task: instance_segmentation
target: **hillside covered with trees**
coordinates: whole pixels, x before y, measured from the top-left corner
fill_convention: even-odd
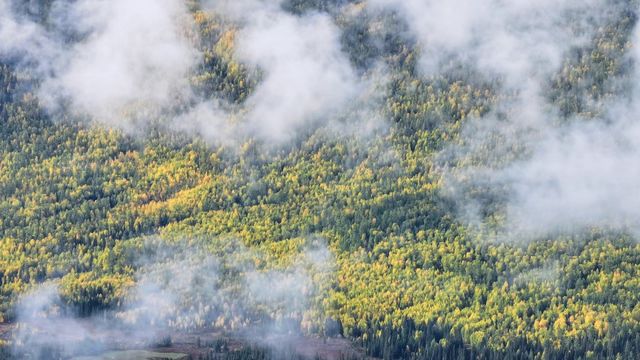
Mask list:
[[[260,125],[272,130],[287,125],[286,140],[255,132],[252,121],[268,121],[250,107],[261,109],[265,83],[288,87],[274,80],[270,65],[296,53],[288,50],[258,62],[247,60],[242,39],[266,32],[246,32],[248,19],[204,1],[178,1],[189,18],[182,32],[199,54],[187,77],[189,96],[177,96],[158,112],[146,111],[129,122],[96,120],[95,114],[75,111],[73,99],[52,107],[42,91],[47,83],[40,66],[32,66],[21,51],[0,51],[0,321],[9,325],[21,321],[22,299],[43,284],[55,284],[63,312],[83,321],[128,308],[138,295],[132,293],[150,267],[142,259],[168,264],[183,257],[212,256],[217,277],[211,282],[207,262],[196,262],[197,294],[176,303],[195,314],[167,309],[167,326],[183,331],[206,328],[232,331],[272,322],[299,334],[347,338],[373,357],[388,359],[618,358],[635,360],[640,352],[640,247],[633,209],[623,213],[622,224],[608,220],[532,233],[510,227],[512,189],[493,175],[533,153],[540,137],[506,132],[485,133],[478,141],[476,124],[495,120],[506,127],[525,118],[528,107],[509,106],[527,89],[509,86],[510,77],[492,74],[459,58],[445,59],[436,72],[424,70],[425,47],[401,9],[383,6],[394,1],[285,0],[277,3],[274,15],[303,28],[331,22],[349,74],[365,85],[339,111],[308,122]],[[549,126],[561,129],[616,121],[612,102],[634,103],[637,3],[632,0],[606,0],[603,19],[569,18],[570,27],[581,34],[581,41],[568,49],[550,74],[539,73],[542,107],[554,114]],[[0,8],[46,29],[55,29],[63,0],[25,1],[0,0]],[[236,124],[227,132],[193,126],[183,114],[201,101],[220,104],[232,124],[249,123],[249,131]],[[303,280],[285,283],[282,295],[264,300],[251,281],[283,274]],[[90,42],[91,32],[60,30],[66,44]],[[116,115],[121,120],[145,105],[129,104]],[[601,211],[586,214],[618,214],[604,202]],[[8,357],[14,345],[9,337],[3,343]],[[618,176],[640,185],[631,172]],[[325,93],[310,92],[313,104]],[[329,82],[331,95],[342,84]],[[602,166],[597,172],[610,172],[617,167]],[[252,296],[236,306],[233,299]],[[306,101],[298,90],[295,102]],[[484,169],[479,180],[473,169]]]

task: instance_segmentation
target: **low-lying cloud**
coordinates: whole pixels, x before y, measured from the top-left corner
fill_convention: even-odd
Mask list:
[[[287,267],[259,269],[254,262],[265,254],[245,248],[239,243],[229,242],[227,252],[213,255],[204,248],[192,245],[165,245],[154,240],[147,246],[149,255],[141,258],[135,285],[127,293],[120,307],[88,318],[75,317],[71,308],[62,300],[57,284],[49,283],[41,285],[23,297],[18,306],[18,326],[14,335],[15,355],[37,353],[39,349],[55,349],[65,356],[95,353],[109,349],[148,346],[161,342],[164,337],[176,331],[211,329],[233,331],[241,336],[244,332],[248,336],[263,332],[287,334],[307,330],[303,321],[305,313],[314,308],[314,300],[329,284],[328,279],[334,272],[333,257],[323,239],[309,239]]]
[[[385,91],[381,85],[388,69],[377,69],[362,76],[351,65],[340,41],[341,31],[330,14],[309,12],[298,16],[283,10],[281,1],[204,1],[203,9],[219,14],[233,24],[235,36],[233,57],[260,77],[242,104],[228,104],[220,99],[200,99],[191,91],[188,78],[200,59],[194,41],[187,36],[194,24],[183,0],[136,1],[63,0],[53,1],[43,24],[17,10],[15,1],[0,0],[0,57],[35,72],[39,78],[38,97],[51,109],[71,109],[92,119],[134,130],[159,116],[170,117],[168,124],[176,130],[197,133],[214,144],[237,146],[252,137],[272,145],[286,143],[300,134],[324,125],[328,134],[354,133],[382,122],[365,108],[375,109]],[[614,0],[512,1],[371,0],[365,3],[369,11],[393,10],[405,21],[419,51],[418,70],[427,80],[461,65],[496,82],[497,101],[490,112],[479,119],[467,119],[458,144],[448,147],[440,157],[449,195],[458,199],[463,213],[476,220],[484,216],[477,198],[499,197],[508,229],[532,236],[593,226],[640,227],[640,214],[631,195],[636,193],[639,173],[633,169],[640,150],[633,140],[638,133],[635,90],[632,101],[605,99],[599,106],[603,111],[594,119],[564,119],[548,94],[551,80],[563,68],[572,50],[588,47],[602,27],[625,12],[620,9],[633,5]],[[468,186],[476,188],[474,197],[469,195]],[[637,62],[638,54],[629,54]]]
[[[588,32],[607,13],[606,0],[590,0],[586,1],[568,0],[558,1],[544,0],[535,2],[523,0],[505,2],[497,0],[455,0],[446,2],[433,0],[372,0],[372,7],[394,10],[405,19],[421,51],[420,65],[424,74],[431,75],[445,71],[451,62],[460,62],[501,77],[509,85],[521,88],[528,79],[534,80],[544,76],[546,71],[554,70],[560,65],[566,49],[589,40]]]
[[[448,196],[456,198],[463,220],[478,225],[483,224],[489,214],[498,215],[504,233],[498,237],[511,241],[529,240],[559,232],[571,233],[595,226],[640,230],[640,211],[634,195],[640,189],[640,173],[633,164],[639,161],[638,131],[637,90],[630,102],[625,95],[617,99],[604,98],[597,106],[603,113],[587,120],[578,113],[570,119],[564,118],[549,96],[551,78],[560,72],[573,50],[590,47],[599,31],[619,17],[629,15],[620,9],[632,5],[621,2],[599,0],[581,1],[476,1],[458,0],[449,2],[374,0],[371,8],[393,9],[406,21],[420,51],[419,70],[427,78],[445,73],[459,63],[497,81],[498,100],[491,111],[481,118],[467,120],[461,133],[460,141],[444,150],[440,156]],[[579,99],[587,104],[594,99]],[[632,53],[635,63],[640,59]],[[635,36],[634,47],[640,40]]]
[[[193,35],[195,23],[183,0],[103,1],[97,0],[53,1],[50,10],[43,6],[39,11],[46,21],[37,21],[19,10],[11,0],[1,0],[0,7],[2,11],[0,29],[0,58],[16,60],[38,79],[38,95],[42,103],[51,111],[71,111],[77,115],[135,132],[159,118],[178,130],[198,133],[213,143],[226,145],[240,143],[251,137],[273,144],[286,143],[297,135],[337,117],[358,98],[364,85],[341,48],[340,30],[328,14],[314,13],[298,17],[283,10],[279,1],[269,2],[246,0],[232,2],[218,1],[205,4],[205,10],[221,14],[237,27],[233,56],[236,60],[259,73],[259,82],[242,104],[226,104],[222,99],[197,97],[190,87],[189,79],[201,60]]]
[[[135,114],[140,109],[161,109],[179,98],[187,96],[189,87],[187,77],[197,61],[197,53],[185,35],[190,23],[190,17],[182,1],[172,0],[143,0],[134,2],[123,0],[108,1],[82,0],[73,3],[69,13],[76,27],[87,34],[84,40],[74,45],[65,53],[53,75],[44,82],[39,93],[45,100],[55,94],[69,99],[74,108],[95,118],[117,122],[126,117],[127,110]]]
[[[297,16],[282,10],[281,1],[264,2],[252,0],[208,2],[209,8],[235,21],[239,27],[236,44],[235,55],[244,64],[261,72],[261,79],[256,88],[244,103],[245,119],[239,132],[272,143],[284,143],[318,123],[327,122],[344,112],[365,88],[366,83],[357,76],[341,46],[340,30],[328,14],[319,13]]]
[[[258,134],[263,134],[274,141],[290,138],[294,132],[307,122],[324,120],[331,114],[336,114],[358,95],[358,80],[348,60],[341,50],[338,29],[327,15],[315,14],[301,18],[280,12],[276,14],[264,14],[253,24],[241,32],[238,48],[239,58],[246,63],[264,70],[264,78],[247,102],[250,112],[248,116],[250,129]]]
[[[0,35],[4,45],[0,45],[0,54],[4,57],[17,57],[23,66],[34,73],[40,84],[37,92],[42,102],[51,110],[56,110],[62,106],[79,114],[109,124],[125,127],[129,126],[127,120],[140,116],[151,114],[155,115],[164,108],[189,95],[188,75],[197,62],[198,55],[187,36],[191,19],[183,2],[179,0],[144,0],[133,2],[122,0],[108,1],[90,0],[68,1],[54,1],[49,9],[42,5],[38,10],[48,19],[43,23],[37,22],[23,13],[17,12],[9,0],[2,0],[0,7],[3,11]]]

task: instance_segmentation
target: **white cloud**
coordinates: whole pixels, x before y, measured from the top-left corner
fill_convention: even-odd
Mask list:
[[[40,91],[41,97],[53,104],[60,100],[60,96],[68,98],[75,109],[101,120],[126,126],[124,113],[160,109],[174,102],[176,97],[185,96],[188,91],[187,75],[197,61],[197,53],[187,38],[183,35],[189,25],[189,16],[183,3],[178,0],[141,0],[133,2],[122,0],[105,1],[93,0],[81,0],[74,3],[66,15],[75,20],[76,29],[87,34],[86,38],[73,46],[59,58],[54,60],[58,63],[52,76],[47,79]]]

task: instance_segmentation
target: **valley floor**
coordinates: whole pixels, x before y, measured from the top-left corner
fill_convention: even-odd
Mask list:
[[[157,354],[166,354],[168,359],[181,359],[185,356],[195,359],[218,358],[225,359],[225,355],[241,353],[252,348],[272,350],[276,353],[282,353],[294,358],[333,360],[346,359],[373,359],[364,355],[364,351],[356,347],[349,341],[343,338],[327,338],[292,335],[256,335],[224,333],[213,329],[204,329],[199,331],[189,332],[179,332],[175,331],[165,332],[158,335],[159,342],[150,345],[130,338],[126,332],[114,330],[109,334],[110,342],[101,344],[105,350],[97,355],[73,357],[72,359],[122,359],[137,358],[151,354],[153,359],[157,359]],[[17,324],[0,324],[0,344],[4,343],[7,349],[11,348],[13,335],[17,328]],[[78,342],[86,340],[78,338]]]

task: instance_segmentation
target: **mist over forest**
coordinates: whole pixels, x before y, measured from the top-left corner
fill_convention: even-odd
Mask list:
[[[639,2],[633,0],[0,0],[0,359],[637,359],[640,353],[640,51]]]

